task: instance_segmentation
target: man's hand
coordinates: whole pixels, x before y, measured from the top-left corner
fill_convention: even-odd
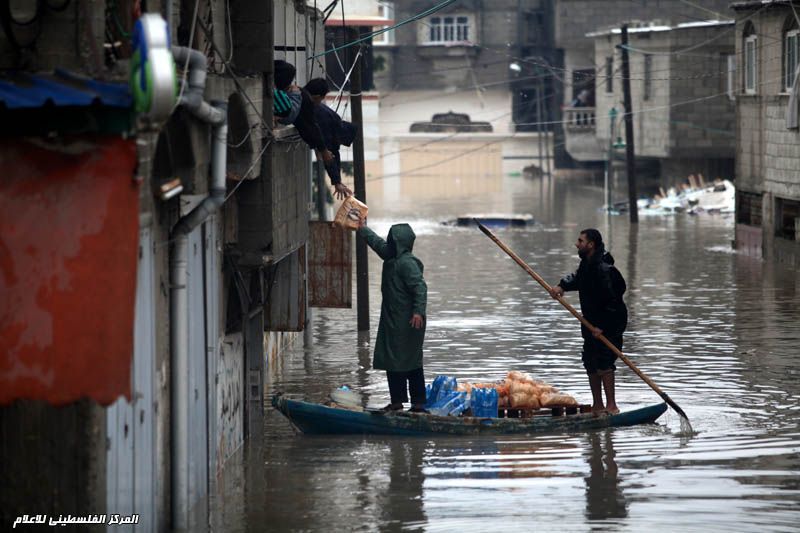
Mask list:
[[[600,337],[603,333],[603,330],[597,327],[594,327],[591,331],[593,336],[596,338]]]
[[[564,291],[562,287],[560,286],[552,286],[549,291],[550,294],[552,298],[557,299],[563,296],[564,295]]]
[[[332,162],[335,159],[333,154],[330,150],[326,149],[321,152],[322,158],[322,160],[326,163]]]
[[[417,329],[421,329],[423,325],[423,318],[420,314],[414,313],[410,321],[410,325],[414,328]]]
[[[342,200],[352,195],[352,191],[345,185],[343,183],[339,183],[334,185],[335,193],[334,192],[336,199]]]

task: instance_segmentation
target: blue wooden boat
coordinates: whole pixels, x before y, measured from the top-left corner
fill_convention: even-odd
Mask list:
[[[611,415],[588,413],[549,415],[538,415],[528,418],[489,418],[438,416],[424,413],[368,411],[356,411],[289,399],[277,393],[272,399],[272,405],[285,416],[300,432],[307,434],[367,434],[416,436],[437,434],[452,435],[492,435],[553,433],[582,431],[610,427],[628,426],[652,423],[667,410],[666,402]]]

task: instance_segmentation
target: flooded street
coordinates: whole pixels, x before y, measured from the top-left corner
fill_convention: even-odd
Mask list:
[[[441,372],[469,380],[501,380],[509,370],[524,370],[587,403],[592,401],[580,358],[581,340],[578,322],[478,229],[440,225],[441,221],[467,213],[494,211],[531,213],[538,223],[527,229],[499,230],[495,233],[551,284],[578,266],[574,243],[580,228],[598,227],[627,282],[626,302],[631,313],[623,351],[688,413],[696,434],[681,435],[679,418],[671,409],[653,425],[573,434],[531,437],[455,438],[322,437],[297,435],[284,417],[268,406],[261,443],[248,444],[240,455],[244,480],[232,481],[215,506],[214,529],[229,531],[490,531],[500,529],[548,531],[797,531],[800,520],[800,277],[797,272],[732,253],[733,219],[716,216],[645,217],[632,229],[625,216],[608,217],[599,211],[602,188],[582,181],[505,179],[497,192],[466,198],[421,199],[408,196],[399,204],[369,198],[371,227],[384,236],[392,222],[410,222],[417,234],[414,252],[423,262],[429,290],[425,364],[426,382]],[[369,406],[380,407],[389,401],[384,372],[371,370],[371,347],[356,347],[356,310],[314,310],[313,347],[304,348],[301,341],[270,369],[268,396],[279,390],[293,398],[324,402],[332,389],[346,383],[369,398]],[[660,402],[659,397],[621,362],[617,363],[617,398],[622,410]],[[372,337],[376,336],[380,305],[380,260],[370,252]],[[566,298],[577,307],[576,292]]]

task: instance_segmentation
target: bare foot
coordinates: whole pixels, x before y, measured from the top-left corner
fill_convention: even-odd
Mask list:
[[[606,411],[610,414],[618,414],[620,411],[616,404],[610,404],[606,407]]]
[[[605,411],[605,407],[601,404],[597,405],[598,404],[593,404],[592,407],[592,412],[595,413],[600,413],[604,411]]]

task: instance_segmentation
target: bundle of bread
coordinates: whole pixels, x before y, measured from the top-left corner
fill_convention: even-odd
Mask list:
[[[528,409],[533,410],[542,407],[569,406],[578,406],[577,401],[571,396],[560,392],[553,386],[533,378],[526,372],[510,371],[504,381],[492,383],[478,383],[460,382],[457,390],[469,393],[474,388],[495,388],[498,393],[498,408]]]

